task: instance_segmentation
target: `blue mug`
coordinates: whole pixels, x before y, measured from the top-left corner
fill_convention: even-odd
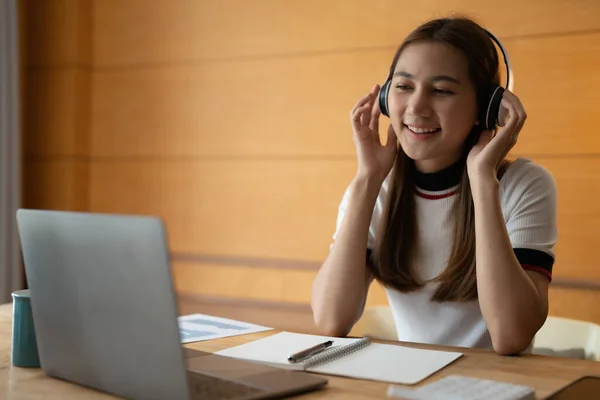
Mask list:
[[[12,338],[11,363],[17,367],[40,367],[39,357],[34,326],[31,305],[30,293],[29,289],[12,292],[13,302],[13,315]]]

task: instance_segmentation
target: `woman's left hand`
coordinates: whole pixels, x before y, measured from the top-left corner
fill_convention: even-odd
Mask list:
[[[501,102],[501,106],[499,120],[501,126],[496,134],[491,130],[486,130],[482,132],[479,140],[469,153],[467,159],[467,166],[469,177],[472,182],[477,181],[491,179],[495,180],[498,168],[508,153],[516,143],[519,133],[523,126],[527,117],[523,106],[518,98],[514,94],[505,89]]]

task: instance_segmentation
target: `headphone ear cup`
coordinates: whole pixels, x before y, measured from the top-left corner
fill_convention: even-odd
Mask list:
[[[503,98],[504,88],[500,86],[495,86],[490,89],[488,94],[487,101],[482,108],[482,114],[479,121],[482,121],[485,129],[494,129],[498,124],[498,119],[501,102],[502,98]]]
[[[391,82],[392,81],[388,80],[381,86],[378,97],[379,107],[381,113],[387,117],[389,117],[388,102],[388,95]]]

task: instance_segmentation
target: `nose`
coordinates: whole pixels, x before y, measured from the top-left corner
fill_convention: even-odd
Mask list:
[[[408,113],[414,116],[423,117],[427,117],[431,116],[432,112],[431,104],[430,103],[430,99],[428,95],[425,91],[421,90],[415,90],[410,97],[407,105],[407,109]]]

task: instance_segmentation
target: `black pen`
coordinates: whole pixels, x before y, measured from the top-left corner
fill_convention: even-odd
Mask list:
[[[288,362],[293,363],[300,362],[311,356],[323,351],[333,345],[333,341],[330,340],[323,343],[314,346],[296,353],[288,356]]]

